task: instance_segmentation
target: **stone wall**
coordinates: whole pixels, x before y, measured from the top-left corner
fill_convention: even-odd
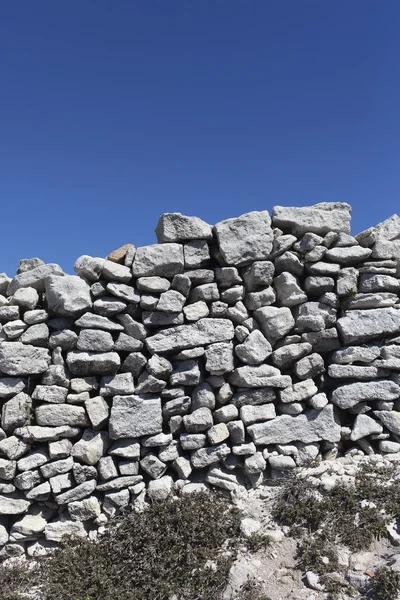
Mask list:
[[[272,212],[252,212],[211,226],[198,218],[164,213],[156,228],[158,244],[137,248],[128,244],[104,259],[81,256],[75,264],[76,277],[64,274],[59,266],[36,259],[22,260],[14,279],[0,274],[0,557],[43,554],[66,533],[93,537],[117,510],[142,497],[162,498],[173,489],[187,492],[211,485],[233,490],[239,484],[251,485],[314,460],[328,459],[340,453],[400,453],[400,218],[396,215],[354,238],[350,234],[350,206],[343,203],[323,203],[303,208],[275,207]]]

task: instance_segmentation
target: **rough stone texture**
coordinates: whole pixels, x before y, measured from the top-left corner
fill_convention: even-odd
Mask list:
[[[51,360],[48,349],[23,344],[20,342],[4,342],[0,344],[0,372],[7,375],[14,376],[20,376],[37,375],[43,373],[49,365]]]
[[[323,202],[312,206],[304,207],[290,207],[276,206],[273,208],[272,217],[273,226],[288,230],[296,236],[300,236],[310,232],[320,235],[325,235],[331,231],[338,232],[350,233],[350,218],[351,207],[345,203],[327,203]]]
[[[147,277],[152,276],[171,277],[184,271],[184,263],[183,248],[181,244],[166,244],[152,245],[138,248],[132,266],[132,272],[135,277]]]
[[[398,296],[400,269],[400,218],[396,215],[355,238],[349,235],[350,210],[347,204],[324,204],[301,208],[275,207],[272,230],[268,212],[254,212],[210,226],[199,218],[166,212],[156,228],[161,245],[121,247],[106,259],[81,256],[74,265],[77,276],[64,275],[58,265],[46,265],[39,259],[23,259],[14,279],[0,274],[0,515],[0,556],[44,554],[66,534],[96,537],[96,529],[130,502],[165,499],[168,495],[204,489],[205,483],[230,491],[258,485],[264,477],[275,476],[313,460],[322,461],[349,449],[349,454],[398,453],[400,446],[400,316]]]
[[[219,247],[221,254],[227,265],[242,266],[254,261],[268,259],[272,249],[273,234],[271,227],[271,220],[268,211],[256,212],[257,211],[248,213],[237,218],[233,218],[222,221],[215,225],[214,229],[219,243]]]
[[[161,402],[159,398],[150,398],[145,396],[135,395],[127,396],[114,396],[109,425],[110,436],[112,439],[127,438],[133,438],[148,435],[156,434],[162,431],[162,419]]]
[[[45,289],[46,297],[49,309],[56,314],[69,317],[78,317],[89,309],[92,305],[92,301],[90,293],[90,287],[84,280],[77,276],[73,276],[65,275],[62,277],[55,275],[50,275],[45,282]]]
[[[179,242],[206,239],[212,239],[212,227],[204,221],[197,217],[190,217],[177,213],[164,213],[159,220],[155,230],[157,237],[158,243],[173,242]]]

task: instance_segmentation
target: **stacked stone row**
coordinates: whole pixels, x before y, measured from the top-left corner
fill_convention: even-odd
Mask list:
[[[159,243],[144,247],[124,246],[106,259],[81,256],[75,264],[75,276],[65,274],[59,266],[34,259],[22,260],[14,279],[0,274],[0,557],[43,554],[67,533],[92,537],[119,510],[140,497],[162,498],[174,488],[188,492],[209,484],[231,490],[240,484],[257,485],[263,478],[342,453],[400,453],[400,218],[395,216],[353,238],[350,234],[350,205],[343,203],[323,203],[303,208],[274,207],[271,218],[267,211],[253,212],[211,226],[200,219],[170,212],[161,216],[156,231]]]

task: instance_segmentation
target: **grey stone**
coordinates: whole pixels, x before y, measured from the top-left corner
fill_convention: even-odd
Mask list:
[[[67,457],[67,458],[51,462],[45,464],[40,467],[40,471],[44,478],[49,479],[58,475],[66,473],[72,470],[74,462],[72,456]]]
[[[233,352],[233,346],[232,342],[218,342],[209,345],[205,351],[206,362],[205,367],[207,371],[214,375],[220,375],[232,371],[234,367]]]
[[[136,284],[139,291],[150,293],[158,294],[166,291],[170,289],[171,284],[169,280],[163,277],[155,276],[151,277],[141,277],[137,279]]]
[[[302,334],[302,343],[307,343],[311,344],[312,348],[315,352],[322,353],[332,352],[340,347],[340,344],[338,334],[336,328],[332,328],[316,332],[307,332]]]
[[[285,307],[280,308],[270,306],[257,309],[254,313],[254,315],[259,325],[261,330],[269,342],[273,345],[275,344],[277,340],[285,336],[292,329],[295,324],[295,321],[289,308]]]
[[[86,313],[76,321],[75,325],[82,328],[95,329],[100,329],[108,331],[123,331],[124,327],[120,324],[115,322],[108,318],[100,315],[96,315],[91,313]]]
[[[240,420],[244,423],[245,427],[252,424],[257,422],[261,422],[273,419],[276,417],[275,406],[271,403],[268,404],[258,405],[257,406],[247,405],[242,406],[240,410]]]
[[[199,301],[188,305],[183,308],[184,315],[187,321],[198,321],[198,320],[208,316],[209,312],[208,306],[204,301]]]
[[[27,271],[22,272],[12,279],[7,288],[7,296],[13,296],[17,290],[21,288],[31,287],[35,289],[40,293],[45,292],[45,281],[47,277],[53,275],[62,276],[63,272],[60,266],[56,264],[48,264],[44,265],[41,265]]]
[[[383,427],[376,421],[367,415],[363,414],[359,414],[356,418],[354,423],[350,437],[351,441],[356,441],[360,439],[368,436],[372,434],[379,434],[383,432]]]
[[[286,369],[290,368],[293,363],[301,359],[312,352],[312,345],[306,342],[296,344],[291,344],[283,346],[273,351],[272,356],[271,356],[273,364],[280,369]]]
[[[17,464],[16,461],[0,458],[0,480],[11,481],[15,477]]]
[[[326,202],[322,202],[312,206],[302,207],[294,207],[274,206],[272,214],[272,219],[273,225],[289,231],[296,236],[300,236],[306,233],[315,233],[322,236],[331,232],[339,232],[350,233],[350,217],[351,207],[347,203],[335,202],[330,203]]]
[[[325,364],[323,358],[317,353],[312,353],[299,360],[293,367],[294,372],[299,379],[302,380],[315,377],[322,374],[325,370]]]
[[[77,317],[91,308],[92,303],[89,285],[80,277],[65,275],[61,277],[57,275],[50,275],[45,282],[46,299],[49,309],[54,313],[61,316],[73,317]]]
[[[32,394],[32,399],[36,400],[58,404],[64,403],[67,397],[68,391],[65,387],[60,386],[52,385],[54,386],[37,385]]]
[[[373,411],[374,416],[378,418],[387,429],[397,436],[400,436],[400,412],[396,411],[378,410],[380,411]]]
[[[105,376],[101,378],[101,383],[100,392],[101,396],[112,396],[117,395],[132,394],[134,391],[134,382],[133,378],[132,373],[121,373],[109,376]]]
[[[79,441],[75,443],[71,450],[71,455],[72,457],[81,461],[90,466],[96,465],[100,459],[105,453],[109,444],[108,435],[104,432],[98,432],[87,428],[84,432],[82,437]]]
[[[7,305],[5,306],[0,306],[0,323],[6,323],[9,321],[15,321],[19,319],[19,306],[15,306]]]
[[[150,374],[145,370],[139,377],[136,387],[136,394],[156,394],[161,392],[166,386],[166,382],[155,377]]]
[[[78,350],[84,351],[107,352],[113,349],[114,345],[114,342],[110,332],[106,331],[91,329],[82,329],[79,334],[77,342],[77,346]]]
[[[103,352],[103,353],[79,351],[69,351],[66,361],[69,371],[74,376],[103,375],[115,373],[118,369],[120,365],[120,356],[115,352]]]
[[[102,396],[96,396],[89,399],[85,401],[85,407],[90,421],[93,429],[100,429],[107,422],[109,415],[109,407],[106,401]]]
[[[297,278],[289,272],[282,272],[279,276],[274,279],[274,286],[276,291],[277,301],[281,306],[288,307],[292,307],[308,301],[308,297],[300,287]]]
[[[27,511],[31,503],[27,500],[19,498],[13,498],[6,496],[0,495],[0,515],[16,515],[24,513]]]
[[[126,309],[126,303],[117,298],[112,297],[108,296],[103,296],[97,299],[96,299],[93,305],[93,309],[95,313],[103,316],[110,317],[120,313]]]
[[[167,465],[161,461],[158,457],[151,453],[149,453],[140,461],[140,465],[143,470],[149,475],[153,478],[156,479],[160,478],[165,472],[167,468]]]
[[[223,443],[216,446],[210,446],[206,448],[201,448],[194,451],[191,455],[191,462],[193,467],[200,469],[214,464],[219,462],[228,456],[231,452],[231,450],[227,444]]]
[[[168,313],[147,311],[143,311],[142,316],[143,322],[145,326],[150,327],[169,327],[175,325],[182,325],[184,321],[183,313],[178,312],[172,313]]]
[[[11,303],[19,306],[25,309],[31,310],[35,309],[39,300],[39,295],[35,288],[27,287],[25,288],[21,288],[15,292],[11,299]]]
[[[163,414],[164,418],[170,418],[177,415],[184,415],[188,413],[191,405],[191,401],[190,397],[186,396],[182,396],[175,399],[173,399],[165,403],[162,409]]]
[[[126,438],[128,439],[121,439],[114,442],[108,452],[110,455],[120,457],[131,459],[138,459],[140,456],[140,444],[134,439]]]
[[[359,310],[353,310],[348,312],[346,316],[338,319],[337,326],[343,340],[344,344],[363,343],[376,338],[380,338],[386,335],[397,334],[400,332],[400,312],[393,308],[379,308],[381,309]]]
[[[136,321],[128,314],[118,315],[117,318],[120,322],[122,324],[123,328],[128,335],[140,341],[144,341],[147,335],[147,329],[143,324]]]
[[[342,265],[349,266],[357,264],[364,261],[371,256],[372,250],[368,248],[364,248],[360,246],[351,246],[349,247],[337,247],[328,249],[326,253],[326,259],[331,261]]]
[[[344,365],[333,364],[328,367],[328,373],[330,377],[334,378],[345,379],[368,380],[375,379],[382,376],[387,376],[389,372],[378,368],[373,366]]]
[[[182,309],[186,301],[186,297],[178,291],[174,290],[169,290],[162,293],[155,309],[162,312],[180,312]]]
[[[379,292],[381,293],[360,294],[356,294],[349,299],[347,306],[347,310],[362,309],[368,309],[390,307],[395,305],[397,301],[397,295],[389,292]]]
[[[275,259],[275,272],[278,276],[281,273],[286,271],[291,273],[295,276],[302,276],[304,269],[304,264],[300,260],[298,256],[293,252],[286,252]]]
[[[48,349],[23,344],[19,342],[4,342],[0,344],[0,372],[7,375],[14,376],[20,376],[37,375],[42,373],[46,370],[50,363],[50,357]]]
[[[96,258],[86,255],[81,255],[76,261],[74,266],[74,270],[78,276],[83,278],[91,283],[95,282],[99,280],[102,274],[103,266],[106,259],[100,258]]]
[[[260,365],[249,365],[236,368],[229,376],[229,381],[230,383],[239,387],[257,388],[266,387],[273,387],[284,388],[291,385],[292,381],[290,376],[282,375],[279,369],[265,364]]]
[[[184,267],[183,246],[179,244],[171,243],[167,244],[158,244],[141,247],[138,248],[132,266],[132,272],[135,277],[152,276],[158,276],[171,277],[184,271]]]
[[[236,346],[235,348],[235,352],[238,357],[243,363],[255,365],[264,362],[267,357],[272,353],[272,348],[269,342],[259,330],[255,330],[246,337],[243,343]]]
[[[34,439],[38,442],[55,441],[61,438],[71,438],[77,436],[79,433],[79,429],[75,427],[64,426],[56,427],[50,427],[32,426],[27,426],[15,429],[14,434],[25,440],[29,440]]]
[[[32,403],[30,396],[29,396],[22,391],[12,398],[4,403],[2,410],[1,417],[2,426],[6,432],[14,430],[15,428],[22,427],[27,423],[30,414]]]
[[[79,501],[70,502],[68,505],[68,511],[72,521],[85,521],[89,520],[94,519],[100,515],[101,511],[101,507],[99,501],[96,497],[93,496]]]
[[[49,338],[49,348],[53,349],[60,346],[63,350],[70,350],[76,347],[78,336],[74,331],[70,330],[60,330],[62,331],[57,331],[51,334]]]
[[[244,469],[245,473],[251,475],[255,475],[263,472],[266,468],[266,462],[261,452],[257,452],[252,455],[245,458],[244,465]]]
[[[202,239],[212,239],[212,227],[204,221],[197,217],[192,217],[184,215],[180,213],[164,213],[159,220],[155,231],[159,243],[188,241]]]
[[[67,404],[48,404],[36,407],[35,412],[36,421],[38,425],[43,426],[57,427],[65,425],[72,426],[84,427],[89,424],[87,416],[84,408],[79,406],[75,406]]]
[[[332,277],[328,277],[319,275],[311,275],[305,278],[304,284],[304,288],[307,293],[311,296],[319,296],[327,292],[334,290],[335,286],[335,281]]]
[[[21,336],[19,337],[19,341],[25,344],[30,344],[34,346],[47,346],[49,335],[49,330],[47,325],[43,323],[37,324],[31,326],[23,332]]]
[[[255,262],[243,269],[243,280],[248,291],[252,292],[259,287],[269,286],[272,284],[275,270],[274,264],[270,261],[255,261]]]
[[[110,260],[105,260],[103,267],[102,275],[106,280],[114,282],[120,282],[126,284],[128,284],[132,278],[132,273],[130,268],[126,266],[122,265]]]
[[[164,330],[146,339],[146,345],[151,354],[177,351],[218,342],[231,340],[234,336],[234,329],[232,323],[225,319],[210,319],[201,319],[196,323],[189,325],[183,325]]]
[[[264,404],[270,402],[274,402],[276,399],[276,392],[272,388],[266,387],[268,388],[245,389],[239,390],[234,394],[231,402],[234,407],[240,408],[245,405],[259,405]]]
[[[63,514],[52,522],[47,524],[45,528],[45,537],[47,541],[60,542],[64,536],[69,536],[83,538],[87,537],[87,532],[83,525],[83,523],[79,521],[73,521],[65,514]]]
[[[357,234],[356,239],[361,246],[370,247],[374,245],[377,241],[386,240],[397,240],[400,236],[400,220],[399,215],[395,214],[377,225]]]
[[[34,469],[46,463],[49,459],[48,452],[44,449],[39,448],[31,452],[26,456],[18,461],[17,465],[19,471],[23,471],[30,470]]]
[[[140,351],[143,347],[143,343],[140,341],[124,333],[120,333],[115,343],[114,348],[116,351],[129,352]]]
[[[121,369],[123,373],[130,372],[134,377],[138,377],[144,368],[147,362],[146,357],[142,353],[138,352],[131,352],[127,357],[123,363]]]
[[[169,379],[171,385],[179,385],[190,386],[197,385],[200,381],[201,376],[197,360],[188,360],[179,362],[175,368]]]
[[[140,299],[140,293],[135,289],[131,286],[120,282],[111,282],[107,283],[106,290],[114,296],[122,300],[135,305],[139,303]]]
[[[233,218],[222,221],[215,225],[214,229],[219,245],[219,249],[223,258],[227,265],[240,266],[246,265],[254,261],[268,259],[272,249],[273,234],[271,227],[271,220],[268,211],[264,211],[258,212],[254,211],[243,215],[237,218]]]
[[[362,293],[391,292],[398,292],[400,289],[400,280],[394,277],[388,275],[376,274],[364,274],[360,276],[359,291]]]
[[[301,402],[310,398],[315,395],[318,391],[317,387],[312,379],[306,379],[306,380],[298,382],[286,388],[280,392],[280,398],[282,403],[296,403]]]
[[[375,380],[377,381],[357,382],[339,387],[333,391],[331,399],[332,403],[343,409],[347,409],[355,406],[360,402],[378,400],[388,401],[400,398],[400,386],[389,380]]]
[[[185,268],[190,269],[201,268],[207,266],[210,260],[210,254],[208,244],[206,240],[193,240],[195,241],[190,241],[184,245],[184,256]]]
[[[50,442],[48,447],[49,449],[49,456],[51,460],[58,460],[63,458],[67,458],[70,454],[72,447],[72,443],[68,439],[64,439],[59,441]]]
[[[12,460],[16,460],[20,458],[30,450],[30,445],[26,441],[20,440],[17,436],[13,435],[0,440],[0,453],[4,454],[8,459]]]
[[[155,397],[151,398],[138,395],[131,395],[127,396],[114,396],[109,425],[110,435],[111,439],[140,437],[146,435],[156,434],[162,432],[162,415],[160,398]]]
[[[184,427],[188,433],[199,433],[204,431],[208,429],[213,426],[213,418],[212,413],[210,409],[206,407],[202,407],[195,410],[189,415],[185,415],[183,418]]]
[[[283,415],[277,417],[271,421],[251,425],[247,428],[248,432],[256,445],[283,444],[298,441],[306,443],[316,442],[322,440],[333,442],[339,442],[341,434],[341,428],[336,416],[332,405],[328,405],[320,411],[311,410],[297,416]]]

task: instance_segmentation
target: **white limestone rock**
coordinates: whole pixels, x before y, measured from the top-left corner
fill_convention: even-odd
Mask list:
[[[272,250],[273,234],[271,227],[271,220],[268,211],[255,211],[243,215],[237,218],[233,218],[222,221],[218,223],[213,227],[219,244],[219,249],[223,258],[227,265],[238,266],[243,266],[255,261],[268,259]]]
[[[272,346],[276,343],[276,341],[288,334],[295,324],[295,320],[289,308],[285,307],[280,308],[271,306],[266,306],[255,310],[254,316],[259,325],[261,330]]]
[[[380,309],[360,310],[356,310],[348,311],[345,317],[339,318],[337,322],[338,329],[344,344],[360,344],[376,338],[380,338],[386,335],[398,334],[400,331],[400,311],[393,308],[378,308]]]
[[[89,425],[88,417],[84,408],[80,406],[76,406],[68,404],[49,404],[45,405],[36,406],[35,415],[37,424],[41,426],[59,427],[65,425],[73,427],[84,427]]]
[[[23,344],[20,342],[2,342],[0,345],[0,372],[7,375],[14,376],[22,376],[37,375],[43,373],[49,366],[51,359],[49,352],[46,348],[42,348]]]
[[[132,272],[135,277],[147,277],[151,276],[172,277],[177,274],[183,273],[184,269],[184,264],[183,247],[181,244],[171,243],[166,244],[162,243],[137,248],[132,267]]]
[[[161,402],[160,398],[136,395],[120,396],[114,396],[109,425],[109,430],[111,439],[127,438],[133,438],[160,433],[162,430],[162,417]]]
[[[256,365],[265,361],[267,357],[271,355],[272,351],[271,345],[261,332],[258,330],[254,330],[245,339],[242,344],[238,344],[235,348],[235,352],[238,358],[245,364]]]
[[[187,216],[180,213],[164,213],[159,220],[155,232],[159,243],[174,242],[180,242],[196,240],[205,240],[212,239],[212,229],[210,225],[198,217],[192,216]]]
[[[340,441],[341,435],[341,427],[332,405],[328,405],[320,411],[311,410],[297,416],[281,415],[270,421],[262,423],[255,423],[246,429],[256,445],[281,444],[285,444],[296,441],[307,443],[311,443],[323,440],[331,442],[336,442]]]
[[[234,339],[234,328],[232,323],[228,319],[208,318],[204,318],[193,324],[173,327],[163,330],[156,334],[147,338],[145,343],[148,349],[151,354],[173,352],[179,351],[184,349],[197,347],[219,342],[228,341]]]
[[[332,393],[331,402],[342,409],[348,409],[354,407],[360,402],[381,400],[386,401],[395,400],[400,398],[400,386],[394,382],[389,380],[375,380],[377,381],[357,382],[338,387]]]
[[[72,376],[83,377],[93,375],[103,375],[115,373],[119,368],[121,361],[119,354],[115,352],[100,352],[82,351],[75,350],[68,352],[66,361],[69,370]]]
[[[84,280],[77,276],[73,276],[65,275],[62,277],[55,275],[51,275],[46,278],[45,284],[46,298],[49,309],[54,313],[61,316],[72,317],[78,317],[91,308],[92,302],[90,291],[90,287]]]
[[[315,233],[322,236],[330,232],[339,232],[350,233],[350,216],[351,208],[349,204],[338,202],[323,202],[311,206],[303,207],[294,207],[274,206],[272,213],[272,218],[273,226],[289,231],[296,236],[300,236],[310,232]]]
[[[259,365],[248,365],[236,368],[229,376],[229,381],[230,383],[239,387],[255,388],[272,387],[285,388],[291,385],[292,381],[290,376],[281,374],[280,370],[275,367],[264,364]]]

